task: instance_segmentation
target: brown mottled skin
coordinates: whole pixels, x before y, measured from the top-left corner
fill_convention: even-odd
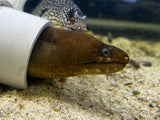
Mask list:
[[[48,27],[43,31],[38,40],[32,53],[29,64],[28,71],[28,75],[33,77],[44,78],[62,78],[66,77],[73,76],[88,74],[102,74],[113,73],[122,70],[129,62],[129,58],[127,54],[128,53],[126,53],[120,49],[113,46],[107,45],[101,42],[95,38],[85,33],[74,31],[56,29],[54,28]]]

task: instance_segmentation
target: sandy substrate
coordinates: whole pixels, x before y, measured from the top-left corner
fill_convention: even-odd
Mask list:
[[[0,119],[4,119],[29,120],[43,120],[47,119],[66,120],[70,119],[73,120],[83,120],[88,119],[101,120],[106,119],[118,120],[122,119],[131,120],[149,120],[160,119],[160,43],[156,43],[146,42],[138,40],[131,40],[124,38],[120,37],[115,39],[114,39],[112,44],[121,48],[126,51],[129,55],[131,59],[135,60],[141,67],[137,69],[132,66],[133,65],[129,65],[122,71],[114,74],[106,75],[86,75],[77,77],[73,77],[69,78],[66,82],[61,82],[57,79],[51,80],[39,80],[32,82],[30,88],[23,90],[18,90],[7,86],[1,85],[0,92]],[[106,36],[101,36],[97,35],[95,36],[105,42],[106,42],[107,38]],[[147,62],[151,62],[153,66],[149,67]],[[142,65],[145,63],[146,65]]]

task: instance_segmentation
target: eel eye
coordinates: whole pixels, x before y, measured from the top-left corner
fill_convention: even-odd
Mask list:
[[[111,51],[109,49],[105,48],[103,48],[101,52],[104,57],[109,57],[111,55]]]
[[[72,17],[70,21],[71,24],[74,24],[75,21],[76,20]]]

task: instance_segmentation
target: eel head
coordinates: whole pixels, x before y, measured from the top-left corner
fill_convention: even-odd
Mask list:
[[[129,62],[129,57],[127,53],[116,47],[105,44],[93,37],[85,33],[81,32],[65,30],[48,27],[42,33],[38,39],[36,44],[32,52],[30,59],[28,70],[28,75],[35,77],[42,78],[60,78],[80,75],[89,74],[104,74],[117,72],[123,69]]]

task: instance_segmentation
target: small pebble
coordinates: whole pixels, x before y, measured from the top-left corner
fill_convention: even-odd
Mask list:
[[[113,91],[113,88],[109,88],[106,90],[110,91]]]
[[[138,118],[134,118],[134,120],[140,120]]]
[[[151,102],[148,106],[152,108],[154,107]]]
[[[146,67],[151,67],[152,65],[152,63],[148,61],[144,61],[143,60],[142,65]]]
[[[115,80],[112,80],[111,83],[111,85],[117,87],[118,86]]]
[[[139,69],[140,67],[139,63],[137,63],[134,59],[133,61],[131,58],[130,63],[135,69]]]
[[[133,90],[132,92],[133,96],[134,94],[135,96],[140,94],[140,92],[136,90]]]
[[[138,83],[144,83],[145,80],[139,80]]]
[[[131,85],[134,83],[132,82],[128,82],[123,84],[126,86]]]

